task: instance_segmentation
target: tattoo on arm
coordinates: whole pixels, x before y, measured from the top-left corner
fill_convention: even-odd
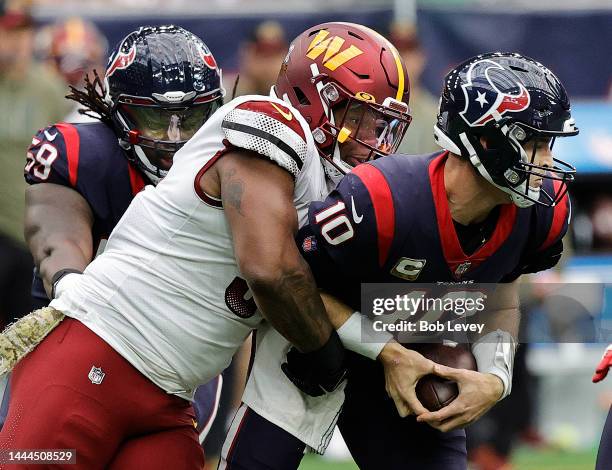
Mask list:
[[[237,210],[240,215],[243,215],[241,208],[242,197],[244,192],[244,181],[235,177],[236,170],[232,168],[225,172],[224,177],[225,183],[222,192],[222,196],[224,201]]]
[[[325,343],[332,329],[312,277],[305,262],[300,262],[295,268],[284,273],[273,283],[264,284],[255,282],[249,285],[264,316],[273,327],[301,351],[311,351],[317,349]]]

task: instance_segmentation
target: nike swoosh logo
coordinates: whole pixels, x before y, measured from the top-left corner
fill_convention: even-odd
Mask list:
[[[356,224],[360,224],[363,218],[363,215],[357,215],[355,204],[353,196],[351,196],[351,206],[353,219]]]
[[[56,138],[58,133],[56,132],[52,134],[49,131],[45,130],[44,132],[45,136],[48,141],[52,141]]]
[[[293,116],[292,116],[291,112],[286,112],[284,111],[275,104],[273,103],[270,104],[286,119],[286,120],[291,121]]]

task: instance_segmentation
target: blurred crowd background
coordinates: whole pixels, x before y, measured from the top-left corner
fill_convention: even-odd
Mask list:
[[[108,50],[128,32],[143,24],[177,24],[194,32],[207,43],[223,70],[225,86],[229,94],[268,93],[292,37],[310,25],[332,20],[364,23],[389,37],[406,61],[410,77],[413,120],[399,152],[411,154],[436,151],[432,136],[442,78],[448,69],[470,56],[493,50],[517,51],[545,63],[559,76],[569,92],[580,136],[555,143],[555,155],[576,165],[579,174],[571,190],[573,213],[572,231],[566,238],[566,253],[559,268],[534,279],[524,308],[552,325],[546,341],[539,337],[531,344],[522,348],[516,371],[522,385],[515,387],[512,400],[508,400],[470,432],[470,454],[474,469],[512,469],[512,452],[517,443],[555,451],[585,452],[591,460],[612,395],[611,383],[592,386],[589,378],[605,346],[595,332],[587,345],[557,333],[554,306],[541,301],[539,283],[590,283],[591,302],[583,308],[585,318],[612,321],[612,131],[612,5],[609,0],[541,0],[283,0],[210,0],[203,2],[192,0],[53,0],[5,1],[0,4],[0,323],[9,323],[14,315],[28,310],[32,263],[23,240],[24,180],[22,174],[28,146],[37,129],[54,122],[83,120],[73,103],[65,100],[69,85],[79,86],[86,72],[103,71]]]

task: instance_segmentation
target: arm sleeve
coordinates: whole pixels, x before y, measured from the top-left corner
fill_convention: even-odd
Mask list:
[[[248,101],[238,105],[226,114],[222,122],[222,129],[225,137],[231,145],[253,151],[271,160],[289,172],[295,179],[302,169],[307,153],[307,145],[305,131],[294,111],[281,104],[271,101]]]

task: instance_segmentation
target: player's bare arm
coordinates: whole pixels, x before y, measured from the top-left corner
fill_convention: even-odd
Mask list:
[[[325,307],[329,319],[335,329],[339,329],[349,318],[353,314],[353,309],[332,295],[320,290],[320,295]]]
[[[480,372],[450,368],[442,365],[436,364],[434,369],[435,373],[458,383],[459,395],[452,403],[436,412],[429,412],[419,417],[418,421],[423,421],[444,432],[464,427],[477,420],[505,396],[506,385],[500,376],[491,372]],[[493,356],[498,348],[511,349],[508,360],[512,363],[520,319],[518,289],[518,281],[508,284],[500,284],[493,295],[489,298],[491,308],[482,313],[482,318],[474,320],[485,325],[479,338],[474,338],[475,344],[479,344],[483,349],[480,356],[472,348],[479,363],[479,371],[489,367],[484,364],[495,359],[481,356]],[[498,335],[501,341],[511,337],[513,341],[503,344],[496,344]],[[509,364],[510,370],[510,375],[505,377],[505,381],[512,381],[511,372],[512,364]]]
[[[90,206],[80,194],[71,188],[51,183],[45,183],[31,186],[26,189],[25,236],[36,265],[42,277],[47,294],[51,295],[52,285],[52,279],[55,273],[63,269],[84,270],[91,260],[93,255],[92,229],[93,221],[93,215]]]
[[[298,251],[294,238],[297,228],[297,217],[293,202],[294,183],[290,174],[275,164],[250,151],[237,149],[223,156],[214,166],[215,171],[205,174],[200,183],[205,191],[212,195],[220,195],[233,237],[235,255],[240,271],[247,282],[264,317],[284,336],[302,352],[309,352],[318,349],[328,341],[332,330],[310,270]]]
[[[399,414],[403,417],[413,414],[419,415],[427,412],[416,396],[415,386],[421,377],[434,372],[434,363],[417,352],[406,348],[392,339],[384,345],[377,358],[382,364],[384,368],[387,393],[393,400]],[[353,313],[353,309],[340,301],[335,297],[324,292],[320,293],[332,325],[338,330],[347,322]]]

